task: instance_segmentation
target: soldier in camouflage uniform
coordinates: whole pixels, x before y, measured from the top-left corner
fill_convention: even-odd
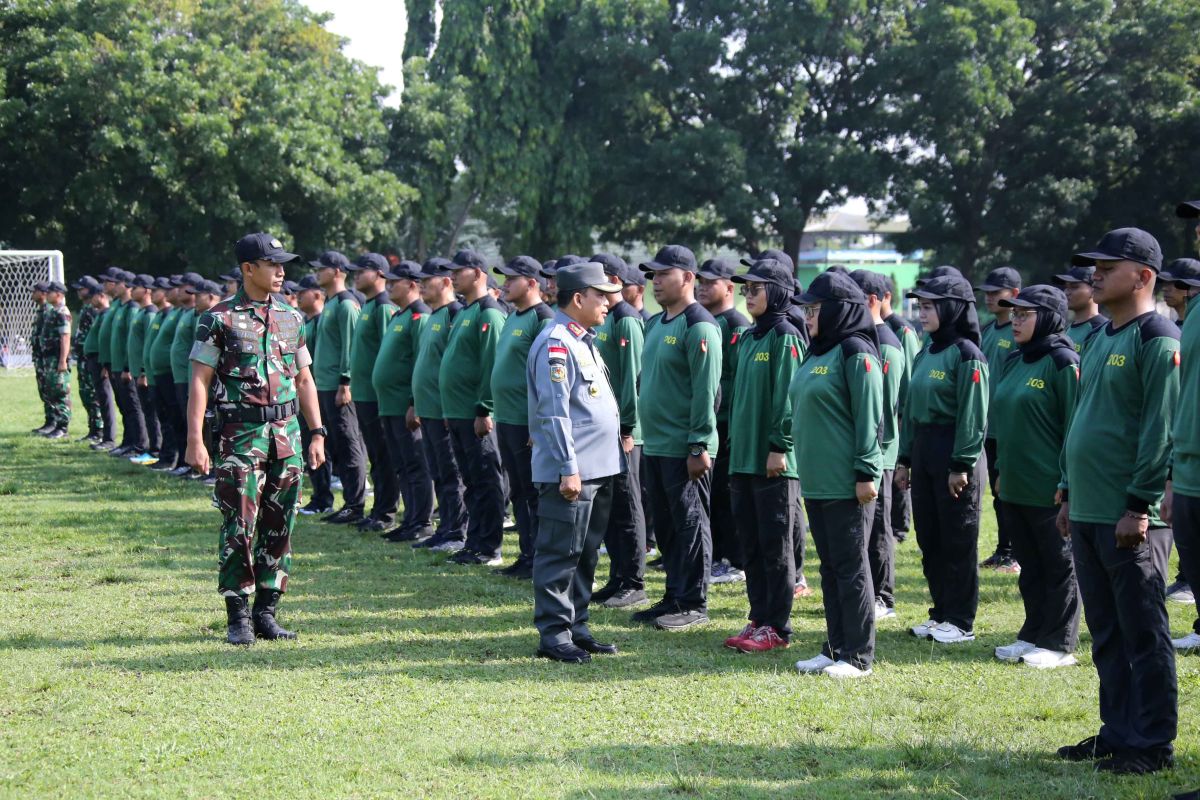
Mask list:
[[[78,379],[81,404],[87,416],[88,426],[87,434],[79,440],[97,442],[101,440],[101,427],[100,406],[95,389],[92,372],[87,365],[88,356],[85,351],[85,342],[98,316],[98,312],[91,300],[95,293],[103,290],[92,276],[85,276],[71,284],[80,300],[80,310],[72,346],[78,368]]]
[[[33,429],[33,433],[44,435],[51,432],[54,428],[48,403],[46,402],[45,379],[43,368],[44,364],[42,349],[42,326],[46,309],[46,293],[48,289],[48,282],[37,282],[31,288],[33,302],[35,306],[35,310],[29,342],[31,355],[39,397],[43,403],[44,411],[44,422],[41,427]]]
[[[286,589],[291,557],[290,537],[294,524],[304,466],[296,413],[299,407],[311,429],[310,461],[315,468],[324,462],[324,438],[301,314],[270,296],[282,288],[285,263],[298,258],[268,234],[253,233],[238,241],[235,250],[243,277],[243,287],[232,297],[217,303],[199,318],[190,357],[192,372],[187,415],[187,461],[203,475],[211,467],[202,432],[210,385],[222,420],[217,451],[217,500],[223,516],[218,587],[226,602],[229,644],[252,645],[256,636],[266,639],[294,639],[297,635],[280,627],[274,618],[279,597]],[[252,614],[247,610],[247,596],[256,594]]]
[[[57,282],[49,282],[46,297],[47,301],[41,322],[40,334],[41,372],[44,391],[44,398],[52,428],[44,435],[49,439],[60,439],[67,436],[71,414],[69,358],[71,342],[72,315],[65,303],[66,287]]]

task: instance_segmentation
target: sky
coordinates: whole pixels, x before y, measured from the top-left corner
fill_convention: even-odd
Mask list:
[[[326,26],[328,30],[349,40],[344,50],[350,57],[380,69],[380,82],[393,86],[393,93],[385,102],[391,106],[399,105],[399,92],[402,82],[402,54],[406,23],[405,4],[402,0],[302,0],[312,11],[333,13],[334,17]]]

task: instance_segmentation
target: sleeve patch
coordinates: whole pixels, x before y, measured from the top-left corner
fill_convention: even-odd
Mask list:
[[[734,332],[730,340],[730,344],[733,345],[737,343],[740,333],[738,332]],[[795,349],[793,345],[793,350]]]
[[[864,359],[865,372],[870,373],[872,370],[871,365],[871,361],[868,359]]]
[[[621,337],[620,342],[620,347],[625,347],[627,346],[628,342],[627,338],[623,337]]]
[[[890,360],[885,360],[883,363],[883,374],[888,374],[890,364]]]
[[[1176,350],[1173,354],[1173,364],[1176,368],[1180,366],[1181,360],[1180,351]]]
[[[979,384],[981,380],[980,370],[977,368],[973,370],[972,380],[974,384]]]
[[[550,370],[550,377],[553,382],[560,383],[565,382],[567,374],[565,365],[556,363],[551,365]]]
[[[485,322],[481,325],[481,332],[485,332],[487,331],[489,327],[489,323]]]
[[[547,349],[549,361],[552,363],[560,363],[565,364],[567,357],[568,351],[566,347],[560,346],[550,345]]]
[[[707,353],[708,350],[707,345],[707,339],[701,339],[700,344],[700,349],[702,353]]]
[[[791,354],[794,360],[799,358],[798,349],[794,343],[790,347]]]

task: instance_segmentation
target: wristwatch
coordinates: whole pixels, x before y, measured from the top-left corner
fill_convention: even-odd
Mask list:
[[[310,430],[310,436],[314,436],[319,435],[323,437],[328,438],[328,432],[326,426],[319,426],[321,427],[314,428]]]
[[[703,444],[691,444],[689,448],[689,455],[692,457],[698,457],[702,455],[706,452],[706,446]]]

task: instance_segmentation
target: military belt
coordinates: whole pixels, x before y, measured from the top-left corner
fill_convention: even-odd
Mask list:
[[[218,407],[223,423],[252,422],[263,423],[287,419],[296,415],[298,408],[298,400],[294,399],[286,403],[264,406],[240,404],[223,404]]]

